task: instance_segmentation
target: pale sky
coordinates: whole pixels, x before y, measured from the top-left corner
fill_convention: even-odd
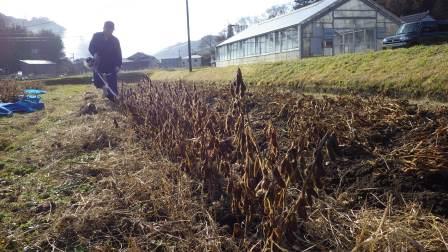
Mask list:
[[[75,58],[83,57],[82,52],[87,53],[85,46],[90,40],[93,33],[101,30],[105,20],[112,20],[116,26],[115,34],[120,40],[123,52],[123,56],[127,57],[138,51],[153,54],[166,47],[177,43],[187,41],[185,5],[185,0],[165,0],[161,1],[149,0],[68,0],[0,0],[0,12],[6,15],[21,18],[31,19],[33,17],[47,17],[66,28],[66,32],[64,40],[66,53],[69,58],[75,52]],[[192,40],[197,40],[208,34],[217,34],[226,27],[228,23],[236,22],[240,17],[261,15],[266,9],[274,5],[292,2],[292,0],[189,0],[191,35]]]

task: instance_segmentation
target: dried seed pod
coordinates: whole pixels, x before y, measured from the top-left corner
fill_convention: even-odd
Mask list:
[[[314,188],[310,186],[306,188],[307,203],[311,206],[313,203],[313,198],[318,198],[318,194],[317,193],[314,189]]]
[[[296,208],[298,216],[303,219],[307,219],[306,204],[305,195],[303,190],[301,194],[299,197],[299,198],[296,203]]]
[[[272,171],[272,175],[274,179],[281,188],[285,188],[286,186],[286,184],[281,175],[278,169],[277,168],[273,168]]]
[[[232,144],[233,138],[229,137],[225,139],[224,139],[219,142],[219,150],[222,156],[223,155],[230,153],[234,150],[234,148]]]
[[[242,234],[241,224],[238,223],[234,223],[233,228],[233,237],[235,238],[239,238],[243,235]]]
[[[336,157],[339,152],[338,149],[339,145],[335,134],[334,133],[329,136],[331,137],[329,137],[326,145],[327,151],[331,161],[336,161]]]
[[[272,208],[272,204],[270,199],[268,195],[269,195],[269,190],[265,195],[263,202],[264,203],[263,207],[264,205],[264,213],[267,215],[273,215],[271,214],[275,211]]]
[[[266,128],[265,133],[268,140],[269,148],[269,156],[272,161],[273,161],[277,160],[278,154],[278,149],[277,134],[272,124],[272,122],[269,122],[267,127]]]

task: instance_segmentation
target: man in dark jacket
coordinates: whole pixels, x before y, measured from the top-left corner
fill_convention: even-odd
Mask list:
[[[104,25],[103,32],[99,32],[94,34],[89,46],[90,53],[94,56],[96,69],[98,72],[94,74],[94,83],[97,88],[104,88],[104,83],[98,75],[99,72],[102,76],[104,76],[110,88],[116,94],[118,94],[117,81],[117,74],[121,68],[122,62],[122,56],[120,44],[118,39],[113,35],[114,27],[114,23],[110,21],[106,21]],[[113,101],[115,100],[115,96],[109,89],[106,96]]]

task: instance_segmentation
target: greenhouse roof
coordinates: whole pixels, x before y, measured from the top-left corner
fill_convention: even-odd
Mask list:
[[[343,0],[321,0],[317,2],[294,11],[285,15],[280,16],[251,26],[245,30],[233,36],[219,44],[218,47],[224,45],[249,38],[255,37],[255,36],[267,33],[297,25],[301,24],[322,13],[334,6],[345,1]],[[368,0],[363,0],[374,6],[378,9],[388,14],[388,16],[391,16],[398,21],[400,20],[382,7],[372,1]]]

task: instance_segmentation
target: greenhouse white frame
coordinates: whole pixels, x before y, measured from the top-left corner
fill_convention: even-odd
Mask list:
[[[345,53],[350,53],[381,49],[381,43],[383,38],[394,34],[402,22],[399,18],[376,3],[372,0],[322,0],[313,4],[284,15],[252,26],[219,44],[216,48],[216,63],[217,67],[263,62],[271,62],[289,60],[318,56],[330,56]]]

